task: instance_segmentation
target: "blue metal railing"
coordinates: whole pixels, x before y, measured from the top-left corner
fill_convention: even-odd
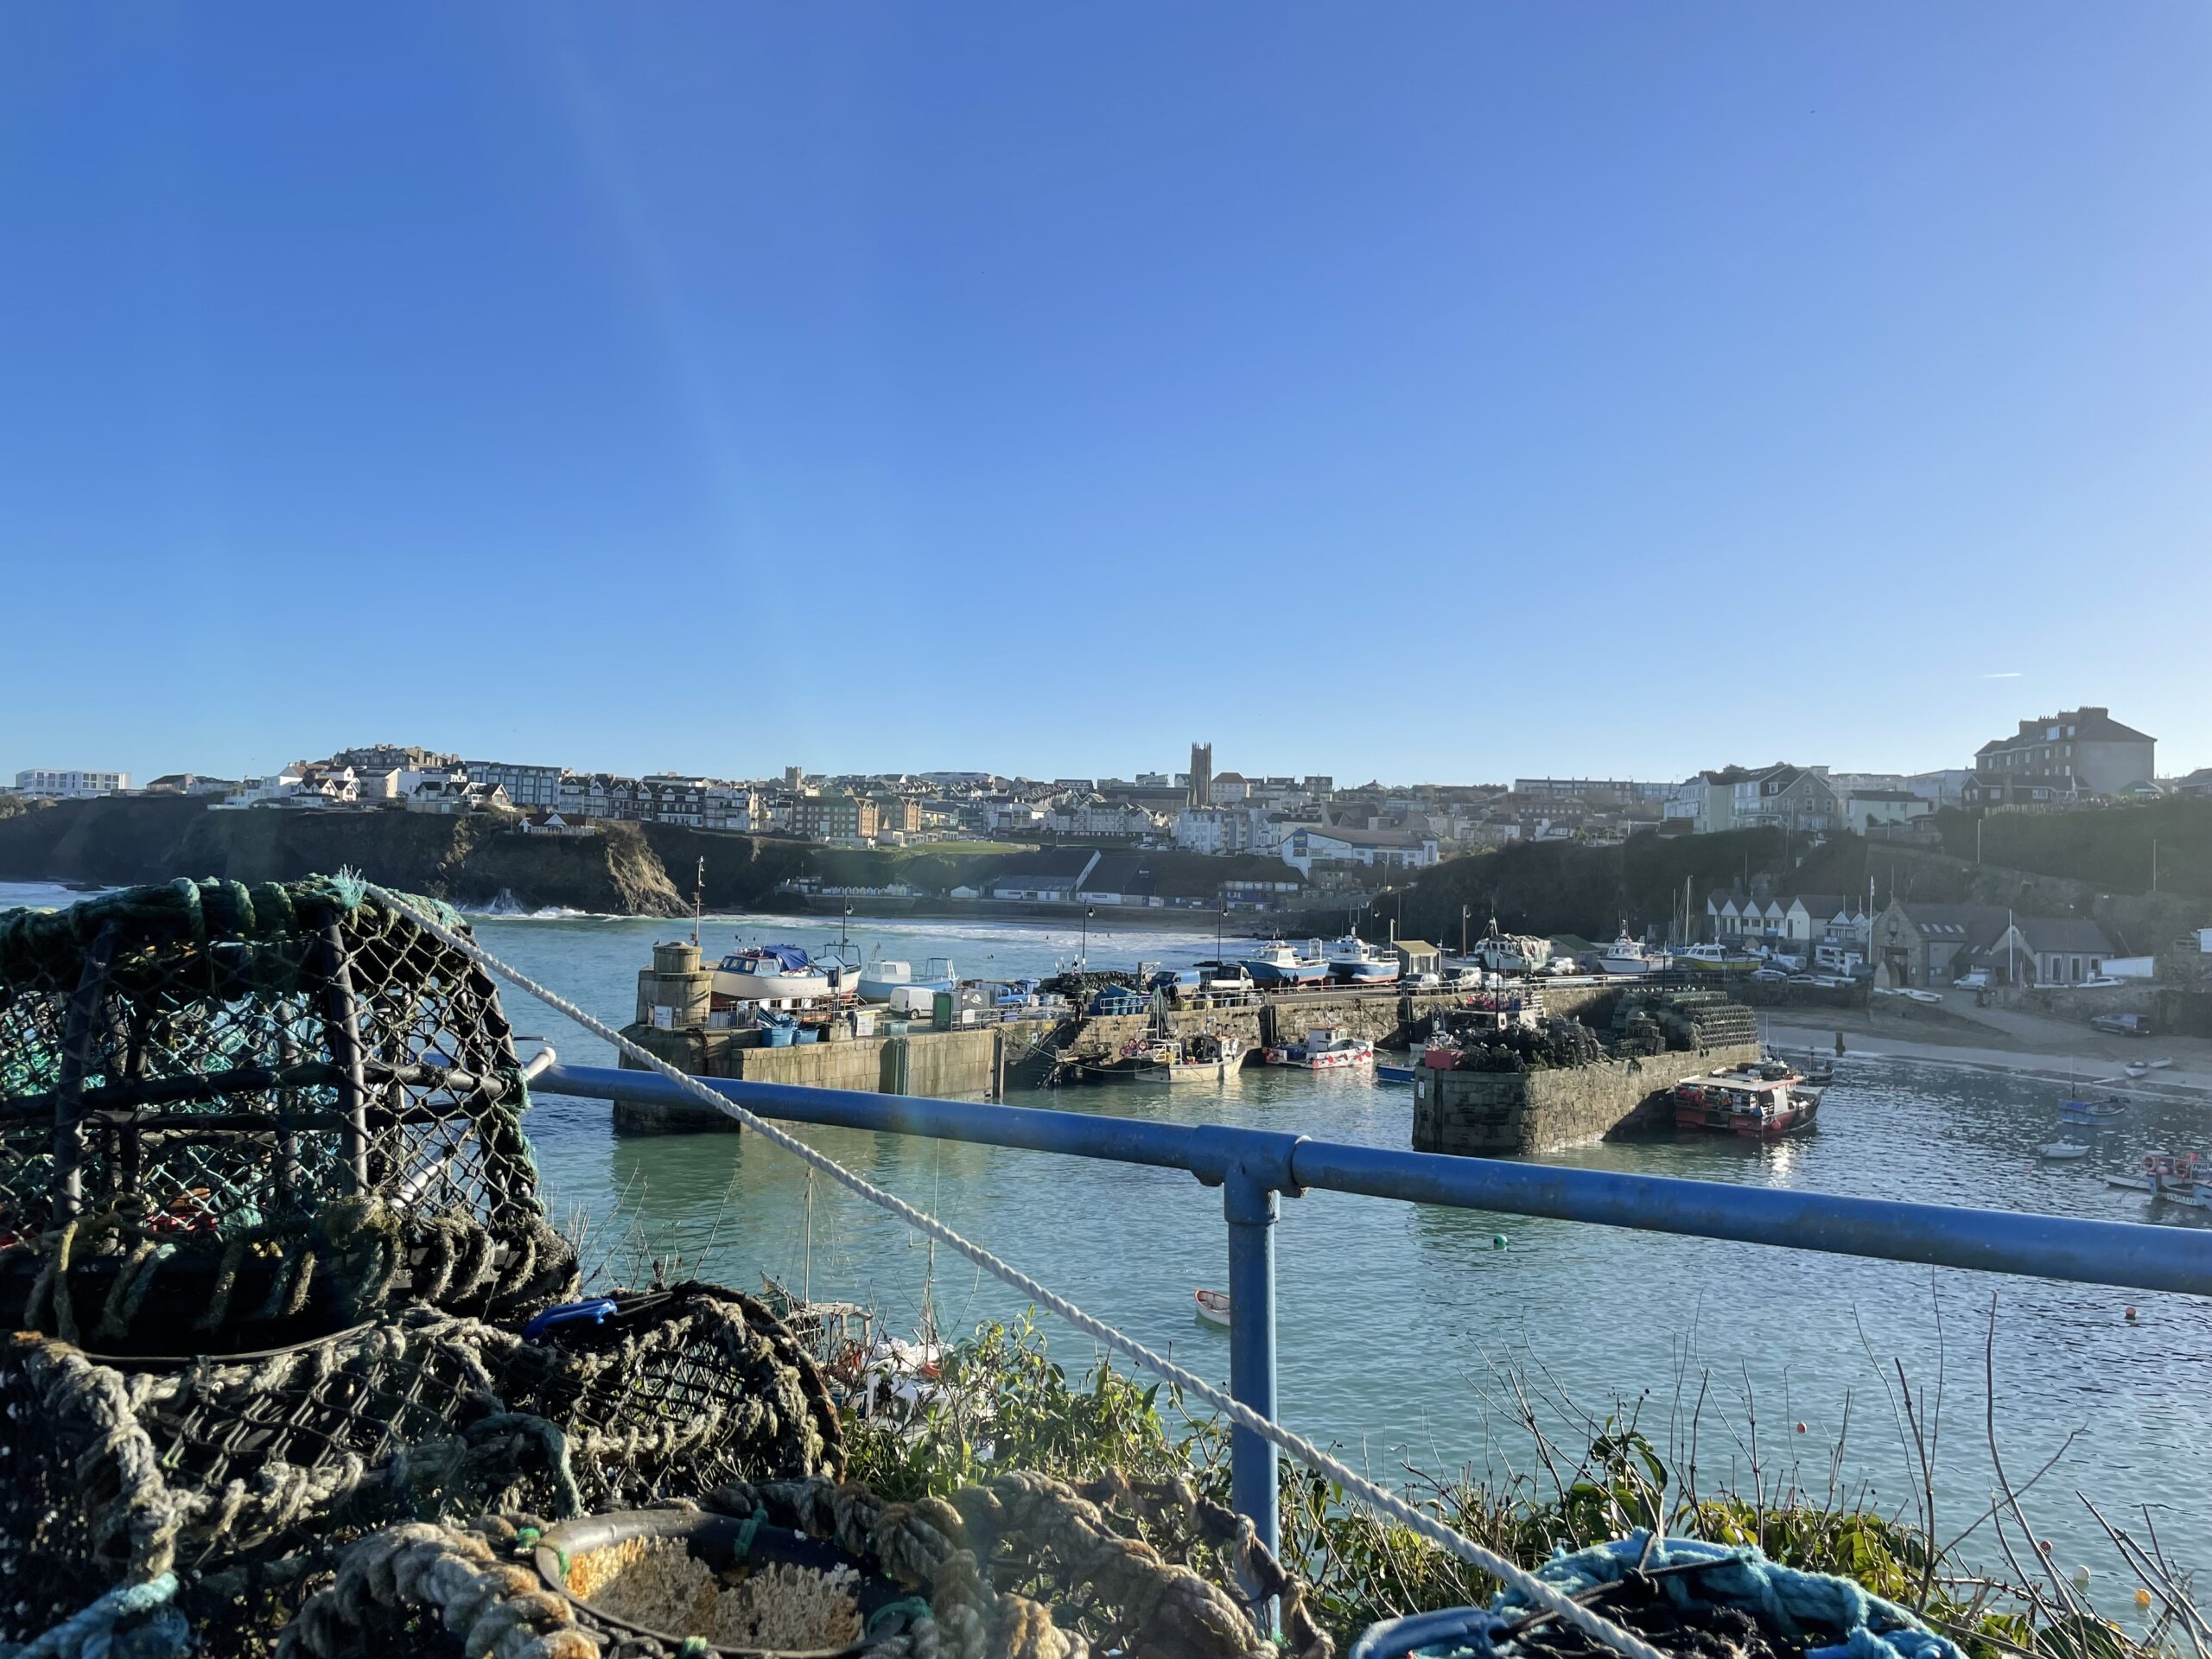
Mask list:
[[[1386,1198],[1932,1265],[2212,1296],[2212,1231],[1917,1204],[1355,1146],[1272,1131],[1160,1122],[988,1103],[701,1077],[709,1088],[764,1116],[823,1126],[897,1133],[1182,1170],[1224,1191],[1230,1301],[1230,1394],[1269,1420],[1276,1415],[1274,1233],[1280,1197],[1319,1189]],[[552,1064],[531,1084],[537,1092],[698,1109],[698,1103],[676,1083],[654,1072]],[[1230,1436],[1233,1499],[1272,1551],[1277,1547],[1277,1467],[1273,1450],[1255,1434],[1236,1428]]]

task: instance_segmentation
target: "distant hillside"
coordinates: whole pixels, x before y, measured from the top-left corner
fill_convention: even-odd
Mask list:
[[[1457,945],[1463,905],[1471,911],[1471,934],[1479,936],[1493,915],[1506,931],[1612,939],[1624,919],[1634,931],[1665,927],[1680,911],[1686,878],[1698,916],[1711,888],[1733,887],[1780,864],[1785,841],[1780,831],[1757,830],[1697,836],[1635,836],[1621,846],[1597,847],[1566,842],[1516,843],[1495,852],[1454,858],[1423,872],[1405,893],[1400,933]],[[1376,912],[1378,919],[1397,914],[1395,903],[1385,901]]]
[[[264,810],[219,812],[194,799],[150,797],[67,802],[0,820],[0,879],[138,885],[188,875],[250,881],[289,880],[351,867],[378,882],[466,905],[489,902],[505,892],[527,906],[557,906],[601,912],[670,914],[686,908],[634,825],[612,825],[601,836],[569,839],[512,835],[497,820],[396,811],[331,813]]]
[[[2152,843],[2157,844],[2157,889],[2212,899],[2212,798],[2177,798],[2145,804],[2043,814],[2012,813],[1992,815],[1982,821],[1980,857],[1984,863],[2081,881],[2104,893],[2139,894],[2152,890]],[[1964,860],[1975,857],[1975,823],[1970,814],[1948,810],[1940,816],[1946,851]]]

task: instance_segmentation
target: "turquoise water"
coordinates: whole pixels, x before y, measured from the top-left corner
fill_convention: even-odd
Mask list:
[[[1938,1533],[1964,1530],[1993,1491],[1984,1426],[1983,1344],[1993,1295],[1998,1443],[2016,1484],[2082,1432],[2026,1503],[2062,1564],[2091,1564],[2116,1608],[2118,1561],[2074,1495],[2078,1488],[2111,1513],[2149,1502],[2168,1548],[2193,1567],[2212,1559],[2203,1459],[2212,1308],[2195,1300],[1321,1194],[1284,1202],[1279,1243],[1281,1412],[1287,1424],[1388,1476],[1401,1465],[1526,1467],[1528,1442],[1497,1406],[1510,1367],[1537,1367],[1582,1412],[1635,1412],[1655,1442],[1686,1450],[1693,1402],[1707,1391],[1698,1459],[1705,1478],[1749,1486],[1755,1457],[1762,1481],[1826,1491],[1836,1440],[1844,1486],[1912,1513],[1894,1393],[1901,1360],[1922,1416],[1936,1416]],[[2032,1149],[2055,1126],[2051,1088],[1948,1067],[1853,1057],[1827,1099],[1818,1135],[1766,1147],[1699,1139],[1556,1154],[1560,1164],[2132,1221],[2149,1218],[2145,1198],[2101,1183],[2145,1150],[2202,1144],[2204,1108],[2145,1103],[2099,1135],[2093,1159],[2038,1167]],[[810,1129],[809,1141],[1203,1375],[1226,1382],[1226,1339],[1192,1314],[1192,1287],[1224,1284],[1225,1246],[1217,1196],[1179,1173],[880,1135]],[[745,1136],[615,1137],[604,1103],[540,1096],[530,1124],[556,1211],[593,1217],[590,1257],[630,1271],[653,1255],[737,1283],[800,1275],[809,1185],[793,1160]],[[1408,1144],[1411,1091],[1346,1076],[1250,1070],[1217,1090],[1132,1085],[1015,1096],[1061,1109],[1264,1127],[1382,1147]],[[938,1261],[899,1224],[846,1194],[817,1186],[811,1289],[874,1305],[899,1325],[917,1319],[926,1280],[946,1330],[1021,1311],[1018,1300],[959,1260]],[[672,922],[575,918],[479,921],[486,945],[616,1023],[627,1018],[649,943],[683,931]],[[990,924],[855,922],[862,954],[952,956],[963,974],[1040,972],[1076,954],[1072,931]],[[1212,955],[1213,935],[1092,931],[1089,958],[1100,965]],[[709,918],[703,943],[717,953],[739,937],[821,945],[821,922]],[[518,998],[512,1014],[577,1061],[606,1063],[601,1047]],[[1554,1401],[1543,1414],[1572,1441],[1571,1414]],[[1061,1331],[1055,1341],[1079,1363],[1089,1340]]]
[[[1547,1388],[1599,1417],[1624,1408],[1680,1463],[1694,1400],[1707,1392],[1697,1457],[1704,1479],[1748,1485],[1754,1456],[1745,1396],[1755,1404],[1761,1478],[1825,1491],[1838,1436],[1843,1485],[1913,1514],[1892,1392],[1900,1360],[1924,1416],[1936,1416],[1937,1533],[1948,1539],[1975,1519],[1993,1487],[1984,1429],[1983,1339],[1993,1294],[1998,1440],[2016,1483],[2079,1434],[2026,1504],[2060,1563],[2093,1566],[2099,1600],[2121,1611],[2133,1585],[2074,1495],[2083,1491],[2114,1516],[2151,1503],[2161,1538],[2187,1567],[2212,1566],[2212,1505],[2205,1498],[2212,1311],[2204,1302],[1314,1193],[1283,1204],[1279,1243],[1281,1415],[1385,1478],[1402,1465],[1527,1468],[1529,1443],[1498,1404],[1510,1367],[1539,1368]],[[2097,1136],[2091,1160],[2037,1167],[2032,1147],[2054,1130],[2055,1090],[1986,1073],[1854,1056],[1828,1096],[1816,1135],[1768,1147],[1694,1139],[1555,1154],[1562,1164],[2130,1221],[2150,1217],[2145,1199],[2101,1182],[2146,1151],[2204,1146],[2206,1107],[2144,1103]],[[1205,1376],[1226,1382],[1226,1337],[1193,1318],[1191,1289],[1225,1281],[1219,1196],[1173,1173],[851,1131],[806,1130],[808,1140]],[[793,1160],[747,1136],[615,1137],[606,1103],[538,1096],[528,1122],[555,1216],[588,1221],[586,1262],[634,1281],[658,1259],[737,1285],[804,1274],[808,1181]],[[1411,1092],[1347,1076],[1253,1070],[1217,1090],[1125,1085],[1016,1096],[1060,1109],[1281,1128],[1380,1147],[1408,1144]],[[899,1224],[839,1191],[818,1185],[813,1200],[812,1292],[872,1303],[899,1329],[917,1321],[926,1282],[946,1331],[1022,1311],[1017,1299],[956,1258],[938,1261]],[[476,921],[486,947],[616,1024],[627,1020],[651,942],[685,931],[672,921],[566,918]],[[861,954],[953,957],[960,972],[1004,976],[1051,970],[1080,948],[1075,930],[973,922],[855,922]],[[1214,953],[1213,934],[1091,931],[1094,963],[1184,963]],[[703,943],[717,954],[739,938],[822,945],[821,921],[710,917]],[[512,1020],[580,1063],[612,1064],[606,1049],[518,993],[509,995]],[[0,886],[0,904],[71,902],[65,890]],[[1090,1357],[1089,1339],[1054,1329],[1054,1346],[1077,1369]],[[1542,1413],[1567,1444],[1577,1438],[1555,1400]],[[1986,1528],[1969,1549],[1997,1560]]]

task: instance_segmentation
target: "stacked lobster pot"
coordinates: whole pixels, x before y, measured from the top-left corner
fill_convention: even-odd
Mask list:
[[[17,1332],[0,1352],[0,1645],[32,1643],[41,1654],[262,1652],[352,1540],[391,1524],[517,1510],[555,1520],[694,1493],[712,1484],[835,1473],[841,1465],[836,1413],[817,1369],[767,1308],[707,1285],[578,1302],[575,1253],[548,1224],[522,1122],[527,1075],[489,978],[408,914],[344,877],[256,886],[188,880],[104,896],[59,912],[0,912],[0,1303]],[[459,918],[429,900],[410,900],[459,930]]]

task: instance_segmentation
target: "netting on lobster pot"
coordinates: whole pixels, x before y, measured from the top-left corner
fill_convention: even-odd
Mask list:
[[[836,1419],[819,1374],[787,1331],[750,1299],[703,1290],[591,1303],[526,1335],[419,1307],[397,1319],[268,1352],[173,1364],[95,1358],[55,1339],[20,1333],[0,1353],[0,1579],[29,1588],[0,1613],[0,1642],[28,1640],[113,1587],[178,1574],[178,1608],[215,1652],[250,1652],[326,1577],[334,1552],[365,1530],[423,1517],[456,1520],[500,1509],[558,1516],[696,1493],[701,1479],[820,1476],[842,1465]]]
[[[494,1314],[559,1298],[573,1283],[573,1255],[546,1224],[521,1118],[525,1077],[493,984],[475,965],[349,878],[312,878],[283,885],[183,880],[100,896],[63,911],[0,912],[0,1307],[14,1301],[17,1324],[123,1351],[182,1353],[276,1344],[357,1322],[396,1295],[414,1295],[455,1310]]]

